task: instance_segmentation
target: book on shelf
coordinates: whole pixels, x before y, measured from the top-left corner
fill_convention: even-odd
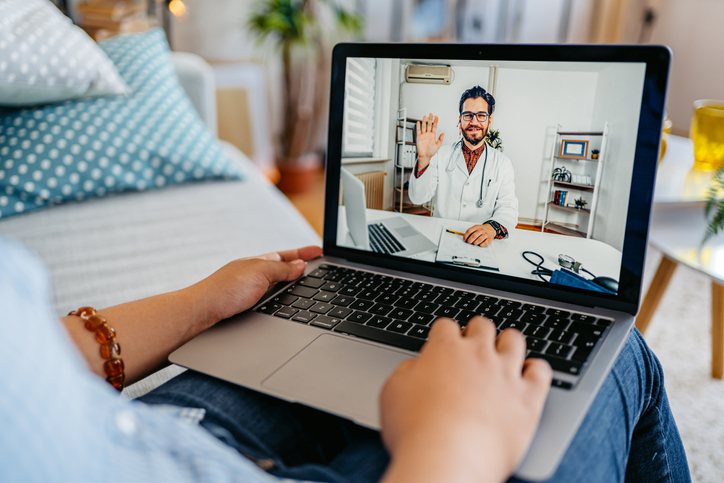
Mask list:
[[[85,2],[77,5],[77,10],[81,17],[84,23],[97,22],[119,22],[131,16],[141,14],[145,15],[148,10],[148,4],[146,0],[139,2],[124,1],[108,2],[97,4]]]

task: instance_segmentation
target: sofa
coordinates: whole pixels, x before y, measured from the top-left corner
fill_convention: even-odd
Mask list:
[[[243,173],[243,180],[218,180],[186,183],[148,191],[126,192],[104,197],[90,197],[81,201],[70,201],[0,219],[0,235],[20,240],[46,262],[51,277],[54,307],[59,317],[82,305],[91,305],[99,308],[182,288],[203,278],[233,259],[312,244],[321,244],[320,238],[294,207],[260,172],[246,156],[230,144],[222,142],[223,148]],[[181,84],[201,117],[212,132],[216,131],[216,96],[212,70],[199,56],[186,53],[173,53],[173,62]],[[136,398],[182,371],[180,367],[170,366],[123,390],[123,397]]]

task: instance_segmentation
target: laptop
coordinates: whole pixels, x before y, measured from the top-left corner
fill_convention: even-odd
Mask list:
[[[445,315],[464,325],[475,313],[489,316],[501,330],[512,327],[523,331],[531,357],[544,357],[553,367],[554,379],[537,433],[515,476],[537,481],[551,477],[632,330],[639,305],[671,52],[659,46],[386,44],[339,44],[333,51],[329,131],[325,186],[324,257],[309,263],[304,276],[295,282],[274,286],[253,309],[220,323],[172,353],[169,361],[261,392],[339,415],[371,428],[379,428],[378,397],[383,383],[401,362],[416,355],[425,342],[432,321]],[[371,152],[393,160],[397,145],[396,129],[432,112],[439,116],[438,134],[446,131],[448,142],[457,140],[458,102],[463,91],[477,84],[491,91],[497,102],[492,124],[515,171],[515,194],[519,200],[518,226],[509,226],[507,239],[493,241],[500,272],[435,262],[435,253],[413,257],[373,252],[369,248],[345,245],[348,219],[340,198],[343,158],[357,154],[348,131],[362,124],[353,104],[367,102],[366,112],[374,121],[368,133]],[[539,269],[577,270],[581,260],[586,271],[618,281],[616,293],[550,282]],[[433,240],[439,239],[440,226],[463,226],[469,222],[381,211],[372,213],[378,218],[399,217]],[[560,204],[562,190],[588,201],[588,210]],[[581,180],[589,176],[594,186],[554,178],[561,166]],[[536,251],[544,261],[537,266],[523,259],[523,253]]]
[[[341,243],[345,245],[372,251],[376,253],[393,254],[400,256],[411,256],[436,249],[437,245],[427,238],[404,219],[400,217],[387,218],[375,223],[368,224],[364,183],[342,167],[341,175],[345,213],[351,243]]]

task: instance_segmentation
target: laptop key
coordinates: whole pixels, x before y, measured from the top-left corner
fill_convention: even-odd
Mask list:
[[[517,309],[521,307],[523,305],[519,302],[518,302],[510,300],[499,300],[497,304],[503,307],[510,309]]]
[[[421,312],[433,314],[439,307],[437,304],[426,302],[421,302],[415,306],[415,310]]]
[[[536,324],[542,324],[546,317],[544,314],[537,312],[529,311],[524,314],[519,320],[529,323]]]
[[[298,312],[299,312],[299,309],[296,309],[291,307],[285,306],[283,306],[275,312],[274,315],[278,317],[286,318],[290,318]]]
[[[408,335],[422,339],[427,339],[429,332],[430,328],[425,326],[417,325],[413,325],[412,329],[408,333]]]
[[[337,293],[341,295],[354,296],[358,293],[362,291],[362,288],[349,285],[346,285]]]
[[[479,301],[486,304],[496,304],[499,300],[498,298],[490,296],[488,296],[480,294],[475,299]]]
[[[393,307],[393,306],[389,305],[376,303],[375,305],[368,310],[371,313],[375,315],[385,315],[390,314],[388,313],[392,311]]]
[[[389,345],[416,352],[424,345],[425,341],[418,338],[405,336],[397,333],[379,329],[365,325],[361,325],[342,320],[333,330],[335,331]]]
[[[552,316],[558,317],[567,318],[570,316],[570,312],[562,310],[551,308],[550,308],[546,310],[546,314]]]
[[[534,337],[528,336],[526,339],[527,349],[531,351],[539,352],[543,352],[544,349],[548,343],[548,342],[542,339]]]
[[[343,296],[339,295],[332,299],[330,303],[341,306],[345,307],[351,304],[355,300],[353,297],[349,296]]]
[[[520,318],[523,314],[523,311],[515,308],[504,307],[498,314],[500,316],[510,320],[520,320]]]
[[[357,311],[355,311],[354,313],[348,316],[346,320],[360,324],[363,324],[369,320],[372,316],[373,315],[365,312]]]
[[[291,320],[307,324],[318,315],[307,311],[301,311],[291,317]]]
[[[425,291],[417,294],[415,297],[416,300],[422,302],[431,302],[435,300],[438,296],[439,295],[429,291]]]
[[[545,353],[548,354],[563,358],[564,360],[569,355],[573,348],[572,346],[567,345],[554,342],[551,342],[549,346],[545,349]]]
[[[407,320],[413,313],[413,311],[408,309],[398,308],[394,308],[389,314],[390,317],[400,320]]]
[[[568,328],[568,330],[590,338],[600,338],[605,330],[605,328],[600,326],[591,325],[579,322],[572,322]]]
[[[599,326],[607,327],[611,325],[612,323],[612,321],[607,319],[599,319],[596,323],[596,325],[601,325]]]
[[[302,286],[314,288],[319,288],[326,283],[324,280],[317,278],[309,277],[305,277],[298,281],[297,284]]]
[[[467,311],[475,311],[481,303],[478,301],[466,298],[461,298],[454,306],[457,308]]]
[[[336,297],[336,293],[332,292],[321,291],[313,297],[313,300],[321,301],[325,302],[329,302]]]
[[[408,322],[400,321],[395,320],[388,326],[386,330],[398,333],[405,333],[412,328],[413,324]]]
[[[597,318],[593,316],[584,314],[572,314],[570,318],[574,321],[579,322],[583,322],[592,324],[596,322]]]
[[[324,314],[331,310],[334,307],[330,304],[329,304],[321,302],[318,302],[309,309],[310,311],[315,313]]]
[[[395,292],[395,295],[402,297],[412,297],[418,293],[418,290],[412,288],[408,286],[403,286]]]
[[[295,285],[294,287],[286,290],[287,293],[297,296],[306,298],[310,298],[314,296],[318,291],[317,289],[303,286]]]
[[[569,331],[554,330],[548,335],[547,339],[551,341],[566,344],[570,344],[571,340],[573,339],[574,333]]]
[[[502,308],[502,307],[495,305],[486,305],[484,302],[477,310],[478,313],[487,317],[491,317],[497,315]]]
[[[565,330],[568,326],[570,322],[567,318],[562,318],[554,315],[550,315],[542,324],[546,326],[554,329]]]
[[[589,346],[585,345],[581,346],[577,346],[570,359],[583,363],[587,361],[595,346],[595,342]]]
[[[459,302],[460,298],[453,295],[442,295],[437,300],[436,298],[435,303],[446,306],[453,306]]]
[[[575,375],[579,374],[583,364],[574,360],[566,360],[550,355],[531,351],[526,358],[542,358],[549,362],[553,370]]]
[[[574,385],[570,382],[564,381],[557,379],[553,378],[550,386],[566,390],[570,390],[573,386]]]
[[[292,304],[292,307],[298,308],[303,310],[308,308],[312,306],[315,302],[313,300],[304,298],[301,298]]]
[[[460,309],[448,306],[442,306],[435,310],[434,314],[440,317],[447,317],[454,318],[460,311]]]
[[[523,332],[523,334],[542,339],[545,339],[548,334],[553,330],[551,329],[540,325],[530,324]]]
[[[508,328],[512,328],[522,332],[526,328],[527,324],[526,323],[514,320],[510,320],[508,319],[502,324],[498,327],[502,330],[504,330]]]
[[[390,305],[394,305],[394,301],[395,303],[399,298],[398,296],[390,294],[391,293],[386,293],[382,290],[382,294],[378,296],[375,300],[376,302]]]
[[[340,290],[343,286],[341,283],[337,282],[328,282],[319,288],[322,290],[332,292],[336,292]]]
[[[367,310],[374,305],[374,302],[367,300],[365,300],[357,299],[349,305],[349,307],[356,310],[360,310],[365,311]]]
[[[357,298],[366,300],[370,300],[370,301],[375,299],[381,294],[375,290],[367,289],[357,294]]]
[[[375,316],[368,320],[365,324],[366,325],[377,328],[382,329],[386,328],[392,321],[392,319],[388,317],[380,316]]]
[[[470,300],[475,300],[477,294],[476,294],[472,292],[471,292],[459,290],[455,291],[454,295],[458,296],[458,297]]]
[[[345,318],[352,313],[353,313],[353,310],[348,308],[342,307],[336,307],[327,313],[328,316],[338,318]]]
[[[317,268],[308,274],[307,276],[315,278],[322,278],[328,274],[330,270],[326,270],[319,268]]]
[[[463,310],[453,318],[459,322],[462,327],[463,327],[469,322],[471,318],[477,315],[475,312]]]
[[[335,318],[323,315],[320,315],[313,319],[310,325],[320,327],[326,329],[331,329],[343,321],[339,318]]]
[[[261,305],[257,310],[259,312],[267,314],[272,314],[282,307],[282,305],[280,304],[267,302],[267,303]]]
[[[541,313],[541,314],[545,312],[545,307],[531,304],[523,304],[521,308],[526,311],[529,312]]]
[[[323,280],[328,281],[334,282],[338,282],[343,279],[346,275],[345,274],[341,272],[335,271],[324,276]]]
[[[407,320],[417,324],[426,325],[430,325],[431,322],[435,320],[436,317],[434,315],[425,313],[415,313]]]
[[[271,300],[275,303],[278,303],[282,305],[290,305],[297,301],[299,297],[296,297],[290,294],[283,293],[276,296]]]
[[[401,297],[400,299],[393,303],[393,305],[400,308],[411,309],[418,305],[418,301],[414,300],[415,299],[405,297]]]

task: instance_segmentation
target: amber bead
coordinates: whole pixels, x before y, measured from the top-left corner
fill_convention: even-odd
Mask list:
[[[90,331],[95,331],[103,324],[107,321],[104,317],[100,316],[101,315],[94,314],[85,319],[85,328]]]
[[[126,374],[122,373],[116,376],[110,376],[105,379],[112,385],[112,386],[120,391],[124,388],[123,387],[125,379],[125,375]]]
[[[109,360],[104,363],[104,370],[107,376],[117,376],[123,373],[124,369],[124,365],[123,360],[119,358],[120,359],[113,359]]]
[[[75,315],[77,315],[81,317],[89,316],[95,314],[96,312],[94,308],[89,306],[85,306],[87,307],[82,307],[78,309],[75,311]]]
[[[115,337],[115,330],[110,327],[104,323],[96,330],[95,337],[98,343],[105,344],[110,341]]]
[[[102,358],[107,360],[110,359],[115,359],[120,357],[120,351],[121,353],[120,345],[113,340],[109,342],[100,346],[100,354]]]

